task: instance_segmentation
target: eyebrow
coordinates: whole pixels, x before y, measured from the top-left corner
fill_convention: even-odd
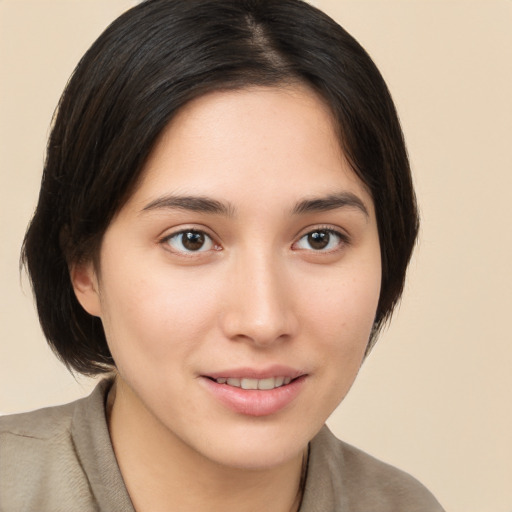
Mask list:
[[[296,204],[292,211],[292,214],[302,214],[327,211],[346,207],[359,209],[367,217],[369,217],[369,212],[362,200],[356,195],[350,192],[340,192],[342,193],[332,194],[322,197],[307,199]]]
[[[147,204],[142,210],[142,212],[162,209],[178,209],[195,212],[222,215],[230,217],[235,215],[235,208],[232,204],[223,202],[210,198],[202,196],[187,196],[167,195],[156,199]],[[359,210],[367,217],[369,217],[368,211],[362,200],[356,195],[350,192],[343,192],[335,194],[331,194],[323,197],[319,197],[303,200],[297,203],[292,210],[292,215],[300,215],[308,213],[322,212],[342,208],[355,208]]]
[[[234,207],[228,203],[223,203],[217,200],[211,198],[200,196],[184,196],[169,195],[155,199],[145,206],[142,211],[148,211],[162,209],[178,209],[203,213],[215,214],[229,216],[233,216],[234,211]]]

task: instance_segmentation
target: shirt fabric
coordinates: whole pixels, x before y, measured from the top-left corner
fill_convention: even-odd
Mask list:
[[[0,418],[0,512],[135,512],[116,460],[109,434],[105,412],[106,400],[112,381],[103,379],[89,397],[64,405]],[[299,512],[443,512],[442,508],[429,491],[411,476],[370,456],[338,439],[324,426],[310,444],[309,457],[304,494]]]

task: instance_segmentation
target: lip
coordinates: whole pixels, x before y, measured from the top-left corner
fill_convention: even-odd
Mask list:
[[[280,365],[274,365],[258,369],[256,368],[242,367],[213,372],[201,375],[212,379],[227,378],[241,378],[263,379],[280,376],[295,379],[307,373],[305,372],[288,366]]]
[[[299,395],[307,379],[307,374],[298,370],[282,366],[273,366],[264,369],[240,368],[211,373],[200,377],[201,382],[209,393],[224,406],[241,415],[257,417],[268,416],[280,412],[292,403]],[[263,379],[277,376],[289,377],[293,379],[289,384],[269,390],[249,390],[218,383],[212,379],[227,378],[225,377]]]

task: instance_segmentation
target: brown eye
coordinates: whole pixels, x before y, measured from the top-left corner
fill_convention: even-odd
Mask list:
[[[302,236],[294,246],[295,248],[300,250],[319,251],[325,252],[334,250],[347,241],[345,236],[333,230],[325,229],[316,229]]]
[[[330,233],[326,231],[316,231],[308,234],[307,237],[308,243],[312,249],[319,250],[323,249],[328,246],[330,239]]]
[[[205,237],[203,233],[197,232],[188,232],[182,234],[182,243],[185,248],[191,251],[196,251],[200,250],[203,246],[205,242]]]
[[[173,251],[181,253],[194,252],[202,252],[210,250],[213,248],[213,241],[206,233],[199,231],[190,230],[177,233],[167,238],[166,242]]]

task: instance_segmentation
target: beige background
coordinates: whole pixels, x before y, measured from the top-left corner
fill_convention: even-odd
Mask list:
[[[364,366],[350,395],[329,422],[338,436],[414,474],[429,487],[450,512],[512,512],[512,336],[509,329],[512,312],[512,4],[511,0],[453,1],[318,0],[314,3],[328,12],[363,44],[381,69],[394,95],[407,137],[423,218],[421,238],[401,309]],[[50,353],[40,333],[26,279],[20,286],[18,254],[25,227],[35,206],[49,122],[62,88],[79,58],[110,20],[137,2],[126,0],[0,0],[0,412],[8,413],[64,402],[87,393],[94,383],[82,378],[75,381]]]

